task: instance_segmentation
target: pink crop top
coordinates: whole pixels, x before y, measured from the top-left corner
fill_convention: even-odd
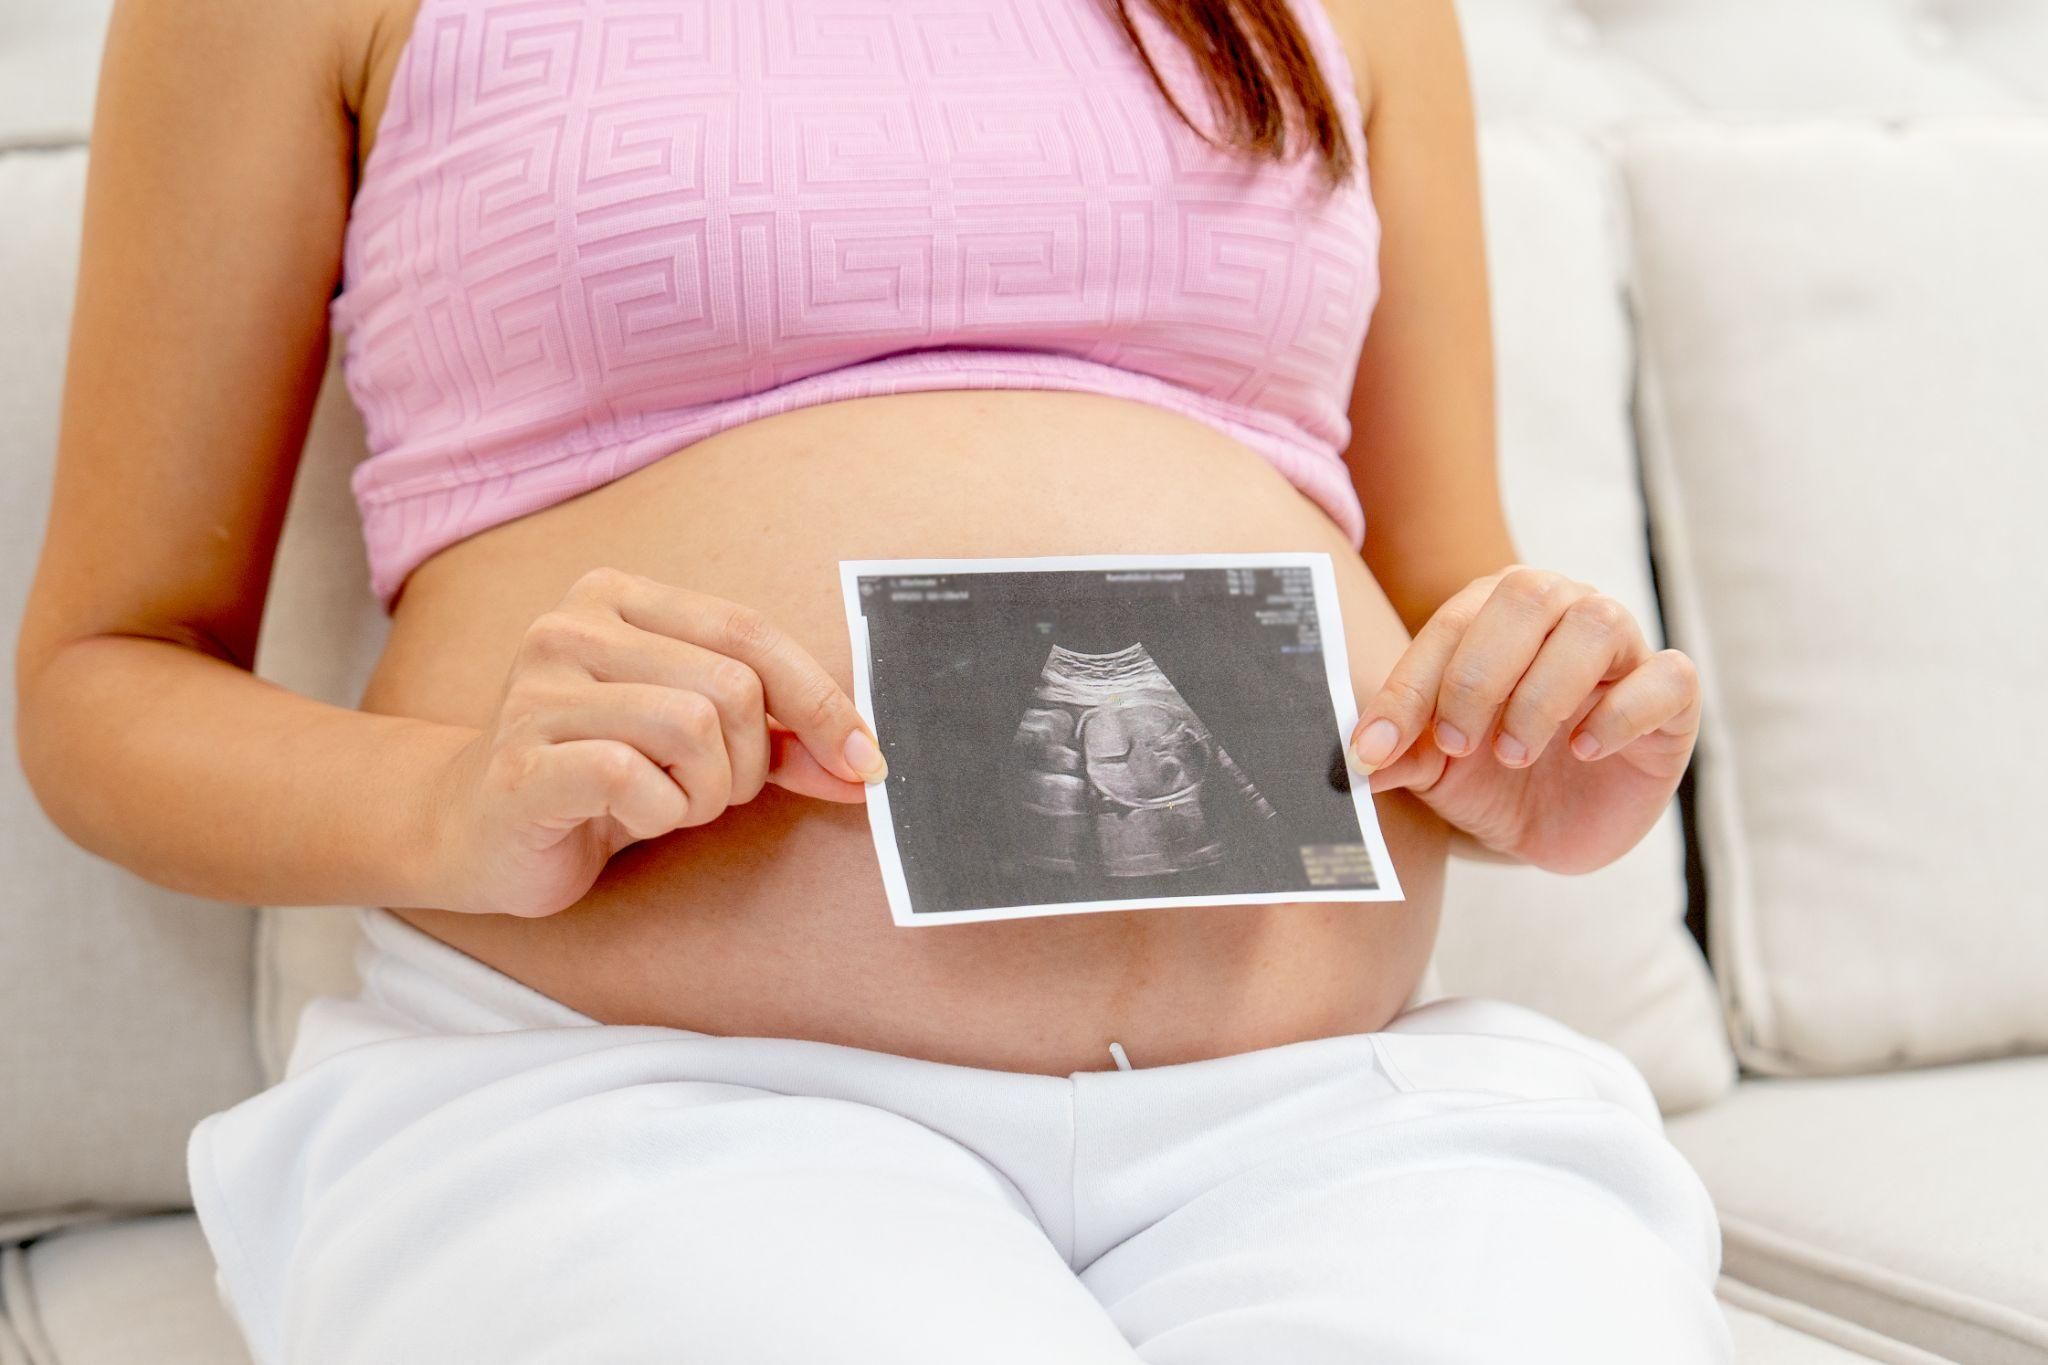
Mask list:
[[[1292,3],[1353,136],[1358,170],[1327,196],[1305,136],[1287,164],[1232,154],[1204,144],[1167,105],[1105,0],[422,0],[346,229],[342,287],[331,305],[349,390],[365,419],[370,455],[353,472],[375,591],[388,604],[411,569],[454,541],[600,486],[724,429],[810,404],[923,389],[1076,389],[1150,403],[1214,425],[1266,457],[1361,545],[1364,515],[1340,456],[1350,437],[1347,407],[1378,284],[1379,221],[1369,196],[1353,72],[1319,0]],[[1145,3],[1131,4],[1132,17],[1179,104],[1212,129],[1203,73]]]

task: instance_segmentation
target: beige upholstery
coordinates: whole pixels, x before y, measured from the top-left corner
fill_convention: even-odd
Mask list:
[[[259,1079],[246,1020],[251,1003],[253,915],[245,908],[203,904],[154,888],[69,844],[44,818],[11,754],[0,774],[0,1121],[0,1217],[56,1213],[82,1203],[173,1207],[186,1203],[182,1138],[198,1117],[253,1090]],[[0,152],[0,630],[12,646],[45,515],[83,182],[82,151]],[[0,714],[12,735],[14,671],[0,672]]]
[[[169,1214],[73,1228],[40,1240],[29,1247],[0,1250],[0,1295],[25,1358],[34,1365],[246,1365],[248,1354],[215,1289],[213,1259],[191,1214]],[[8,1365],[5,1345],[0,1346],[0,1365]]]
[[[37,1243],[31,1250],[0,1250],[0,1365],[246,1365],[248,1357],[213,1288],[211,1259],[192,1216],[174,1215],[72,1230]],[[1902,1360],[1891,1356],[1869,1356],[1783,1325],[1757,1312],[1730,1305],[1728,1315],[1743,1365],[1857,1365],[1870,1360]]]
[[[1906,132],[1828,125],[1766,130],[1676,130],[1637,142],[1631,160],[1646,400],[1645,458],[1665,537],[1666,608],[1712,684],[1712,738],[1699,760],[1716,957],[1745,1062],[1793,1075],[1956,1059],[2048,1045],[2048,914],[2028,846],[2048,820],[2048,731],[2037,722],[2048,663],[2048,560],[2036,552],[2048,489],[2048,325],[2048,121],[1929,124]]]
[[[1744,1305],[1742,1286],[1732,1285],[1727,1288],[1736,1298],[1724,1304],[1739,1365],[1855,1365],[1868,1361],[1882,1361],[1892,1365],[1946,1365],[1941,1359],[1840,1328],[1840,1324],[1821,1324],[1821,1334],[1812,1335],[1773,1316]]]
[[[40,0],[11,0],[0,7],[0,149],[68,146],[80,142],[90,119],[101,35],[112,0],[64,0],[60,3],[44,3]]]
[[[1993,1363],[2048,1361],[2048,1057],[2028,1057],[1863,1077],[1752,1081],[1721,1104],[1670,1122],[1670,1137],[1700,1170],[1723,1216],[1725,1272],[1751,1286],[1953,1360]]]
[[[2048,8],[2026,0],[1801,0],[1795,9],[1781,0],[1459,0],[1481,116],[1490,120],[1561,126],[1606,133],[1636,125],[1671,120],[1783,121],[1808,116],[1886,120],[1953,114],[2041,114],[2048,104]]]

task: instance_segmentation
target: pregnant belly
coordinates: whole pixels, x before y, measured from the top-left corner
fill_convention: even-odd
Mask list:
[[[1374,797],[1406,901],[1192,906],[911,928],[892,925],[863,808],[810,801],[773,788],[709,825],[627,848],[575,907],[541,920],[399,909],[412,924],[602,1022],[666,1025],[712,1033],[810,1038],[966,1065],[1055,1074],[1107,1066],[1113,1039],[1140,1065],[1161,1065],[1383,1025],[1413,993],[1434,939],[1447,837],[1442,823],[1405,792]],[[476,536],[435,556],[410,579],[364,707],[474,726],[488,720],[520,635],[586,569],[605,564],[748,604],[766,612],[851,689],[851,655],[837,576],[840,558],[1327,550],[1335,566],[1354,690],[1362,699],[1382,682],[1409,636],[1365,566],[1327,517],[1255,454],[1211,427],[1149,406],[1080,393],[943,391],[854,400],[777,415],[725,433],[584,496]]]

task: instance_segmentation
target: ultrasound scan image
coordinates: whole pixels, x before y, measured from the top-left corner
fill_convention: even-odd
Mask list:
[[[1109,877],[1157,876],[1211,867],[1225,858],[1225,841],[1266,826],[1278,816],[1139,642],[1112,653],[1088,654],[1053,645],[1016,732],[1012,793],[1020,862],[1044,871],[1073,873],[1094,869]]]
[[[1342,749],[1314,582],[1307,567],[1060,569],[849,573],[849,611],[864,652],[873,718],[890,773],[870,816],[888,831],[876,841],[899,922],[1188,903],[1251,903],[1299,898],[1398,899],[1398,885],[1386,885],[1364,830],[1372,806],[1355,800]]]

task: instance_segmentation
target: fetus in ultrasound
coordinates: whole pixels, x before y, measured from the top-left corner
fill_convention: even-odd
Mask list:
[[[1015,733],[1013,748],[1018,862],[1035,870],[1129,878],[1190,872],[1220,864],[1235,851],[1255,852],[1276,814],[1139,642],[1109,654],[1086,654],[1053,645]]]

